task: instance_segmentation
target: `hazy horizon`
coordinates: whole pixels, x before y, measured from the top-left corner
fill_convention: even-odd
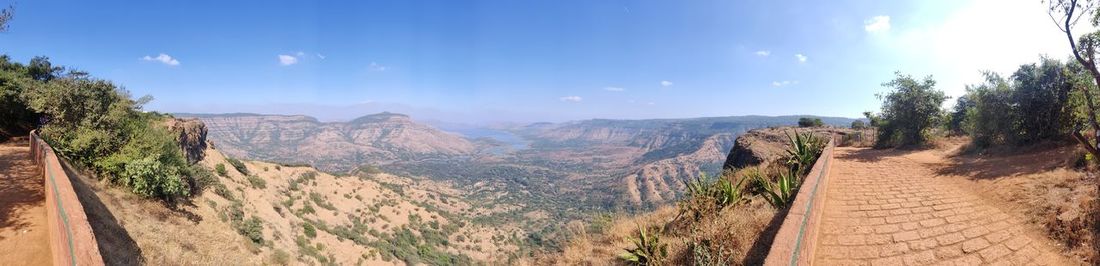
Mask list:
[[[213,4],[41,1],[17,3],[17,16],[3,35],[5,52],[18,62],[45,54],[56,64],[72,66],[124,86],[136,96],[151,95],[157,98],[145,109],[163,112],[216,113],[247,112],[301,113],[328,120],[350,119],[364,110],[403,112],[425,119],[469,123],[578,120],[593,118],[628,119],[807,114],[859,118],[864,111],[877,111],[882,82],[892,79],[895,70],[918,77],[932,75],[949,96],[961,96],[965,85],[981,82],[980,69],[1005,73],[1044,54],[1063,59],[1070,52],[1039,1],[864,1],[781,3],[591,1],[513,2],[509,1],[362,3],[221,3]]]
[[[532,123],[545,122],[556,123],[585,120],[601,119],[618,120],[682,119],[721,117],[736,117],[753,116],[776,117],[797,117],[801,116],[858,119],[863,119],[863,117],[830,116],[814,114],[736,114],[705,116],[657,117],[570,117],[539,119],[531,119],[521,114],[513,114],[514,119],[475,119],[463,118],[468,113],[458,112],[444,112],[428,108],[419,108],[395,104],[372,103],[374,104],[364,104],[341,106],[310,104],[274,104],[270,105],[240,106],[206,109],[209,111],[187,112],[167,112],[176,114],[213,115],[240,114],[275,115],[282,115],[287,116],[302,115],[314,118],[321,122],[346,122],[360,117],[388,112],[393,113],[407,115],[415,121],[461,124],[476,126],[480,126],[504,123]]]

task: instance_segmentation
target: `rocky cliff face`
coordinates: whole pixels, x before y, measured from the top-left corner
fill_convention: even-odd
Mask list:
[[[743,134],[737,138],[727,157],[723,166],[723,170],[735,169],[739,169],[763,164],[775,160],[784,155],[788,140],[783,130],[776,128],[766,128],[762,129],[752,130]]]
[[[770,128],[763,128],[751,130],[738,137],[730,150],[723,166],[723,170],[740,169],[753,166],[763,166],[773,162],[786,155],[786,149],[790,146],[790,141],[787,134],[797,131],[801,132],[809,130],[822,137],[828,137],[840,134],[846,134],[852,132],[850,129],[826,127],[807,129],[788,127],[774,127]]]
[[[190,164],[196,163],[202,160],[205,156],[205,150],[207,147],[207,136],[208,130],[204,123],[197,119],[185,119],[173,118],[166,121],[166,126],[170,132],[177,134],[177,140],[182,151]]]

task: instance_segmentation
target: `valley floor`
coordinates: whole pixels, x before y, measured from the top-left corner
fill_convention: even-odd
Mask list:
[[[48,240],[47,222],[43,184],[44,180],[30,158],[28,145],[26,141],[13,141],[0,144],[0,259],[4,264],[27,265],[49,265],[51,258]]]
[[[932,150],[916,152],[839,148],[837,154],[828,192],[816,262],[829,265],[850,264],[869,264],[912,265],[939,262],[952,262],[969,265],[1006,262],[1019,264],[1065,265],[1069,264],[1046,239],[1039,229],[1031,227],[1018,217],[1010,215],[982,197],[959,187],[956,181],[965,177],[939,173],[938,169],[944,159],[942,154]]]

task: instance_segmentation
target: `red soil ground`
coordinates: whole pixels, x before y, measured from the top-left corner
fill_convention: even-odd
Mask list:
[[[48,241],[47,223],[43,184],[44,180],[30,158],[28,143],[24,140],[0,143],[0,263],[7,265],[51,265]]]

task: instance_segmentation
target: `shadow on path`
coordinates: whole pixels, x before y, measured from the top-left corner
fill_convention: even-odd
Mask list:
[[[866,163],[873,163],[892,157],[899,157],[918,152],[921,150],[889,149],[856,148],[840,147],[834,155],[836,160],[845,160]]]
[[[18,231],[34,226],[25,215],[19,215],[28,209],[43,205],[44,199],[43,180],[30,158],[27,141],[23,140],[0,143],[0,229]],[[0,236],[1,241],[4,236]]]
[[[1011,176],[1038,173],[1047,171],[1073,164],[1075,146],[1043,149],[1039,151],[1034,151],[989,155],[961,155],[952,157],[946,165],[937,169],[937,174],[965,176],[971,179],[994,179]]]

